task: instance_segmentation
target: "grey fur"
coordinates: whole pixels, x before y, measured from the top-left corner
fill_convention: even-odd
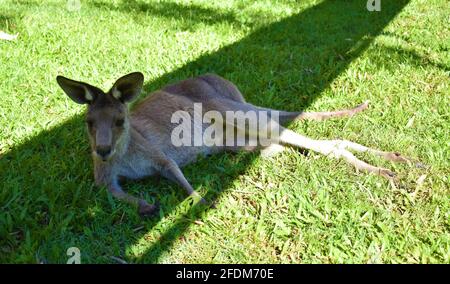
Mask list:
[[[202,203],[207,203],[194,190],[182,173],[180,167],[193,162],[200,155],[206,155],[227,150],[254,150],[262,147],[242,146],[227,147],[223,146],[185,146],[177,147],[170,143],[172,131],[176,125],[170,122],[172,114],[179,110],[188,111],[193,118],[193,103],[202,103],[203,112],[214,110],[223,114],[227,111],[275,111],[271,109],[262,108],[246,103],[243,96],[235,85],[229,81],[216,75],[210,74],[188,79],[155,91],[137,105],[130,114],[125,104],[135,98],[141,92],[143,81],[143,74],[137,72],[121,77],[107,93],[88,84],[58,76],[57,81],[70,98],[76,102],[88,105],[87,117],[88,129],[94,164],[94,173],[96,185],[105,186],[115,197],[138,206],[139,214],[150,215],[157,211],[157,206],[148,204],[145,200],[132,196],[124,192],[119,183],[119,177],[137,179],[158,173],[178,183],[190,195],[198,196]],[[266,148],[268,154],[281,151],[285,144],[310,149],[328,156],[343,157],[357,168],[391,177],[393,173],[388,170],[371,166],[355,158],[346,148],[358,151],[366,151],[380,155],[390,160],[403,161],[407,159],[397,155],[371,149],[355,143],[344,141],[313,140],[295,133],[278,125],[282,134],[270,141],[273,144]],[[312,113],[280,111],[280,122],[297,119],[312,119],[319,120],[335,117],[350,116],[366,108],[367,102],[353,109],[331,112],[322,112]],[[249,139],[258,140],[259,133],[249,133]],[[272,125],[279,123],[271,120]]]

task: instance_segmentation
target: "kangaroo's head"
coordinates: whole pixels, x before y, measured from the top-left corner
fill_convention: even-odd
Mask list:
[[[71,99],[77,103],[87,105],[86,121],[92,149],[94,157],[102,161],[107,161],[113,157],[117,149],[126,142],[128,138],[129,120],[127,106],[126,104],[130,102],[140,94],[143,85],[144,77],[142,73],[136,72],[124,76],[118,79],[110,90],[106,93],[98,88],[83,82],[76,81],[60,76],[57,77],[57,82],[64,91]]]

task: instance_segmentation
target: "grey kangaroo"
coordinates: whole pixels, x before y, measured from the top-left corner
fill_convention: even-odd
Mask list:
[[[158,206],[124,192],[119,183],[119,178],[138,179],[155,174],[159,174],[173,181],[186,190],[187,194],[198,198],[201,202],[206,203],[185,178],[180,168],[194,161],[200,155],[207,155],[223,151],[230,151],[262,149],[263,155],[270,155],[282,151],[284,146],[293,146],[311,150],[332,158],[341,158],[353,165],[356,169],[377,174],[390,179],[394,177],[394,173],[387,169],[373,166],[355,157],[352,152],[369,152],[391,161],[404,162],[408,160],[397,153],[380,151],[345,140],[315,140],[298,134],[280,125],[285,122],[304,119],[321,120],[336,117],[351,116],[367,108],[367,102],[352,109],[328,112],[295,112],[279,111],[255,106],[246,102],[239,90],[233,83],[216,75],[208,74],[182,81],[155,91],[135,106],[133,111],[129,112],[127,104],[136,99],[141,92],[144,80],[143,73],[135,72],[119,78],[108,92],[104,92],[100,89],[89,84],[58,76],[57,82],[68,96],[77,103],[87,105],[86,122],[93,156],[95,183],[100,186],[106,186],[111,194],[119,199],[137,205],[139,214],[146,216],[154,214]],[[227,121],[222,123],[232,127],[236,131],[246,132],[244,146],[228,145],[175,146],[171,141],[171,133],[177,125],[171,122],[172,114],[180,110],[186,111],[193,117],[193,103],[202,103],[202,112],[215,111],[225,115],[229,111],[269,113],[269,122],[255,131],[249,131],[245,125]],[[269,145],[260,143],[260,133],[270,131],[278,126],[278,133],[270,137]],[[273,118],[276,111],[278,122]],[[248,141],[255,142],[252,147]],[[207,127],[203,124],[202,131]]]

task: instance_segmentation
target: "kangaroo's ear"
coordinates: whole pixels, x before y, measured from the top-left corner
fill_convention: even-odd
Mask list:
[[[66,78],[62,76],[57,76],[56,80],[60,86],[64,91],[71,99],[77,103],[82,104],[89,104],[93,102],[97,96],[97,90],[99,89],[86,83],[76,81]]]
[[[135,72],[124,76],[118,79],[113,86],[110,92],[112,96],[124,103],[129,102],[136,98],[141,92],[143,85],[144,79],[144,75],[139,72]]]

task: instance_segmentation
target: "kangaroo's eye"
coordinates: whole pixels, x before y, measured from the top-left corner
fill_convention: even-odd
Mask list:
[[[123,126],[125,121],[123,120],[125,119],[117,119],[115,123],[116,127],[122,127]]]

